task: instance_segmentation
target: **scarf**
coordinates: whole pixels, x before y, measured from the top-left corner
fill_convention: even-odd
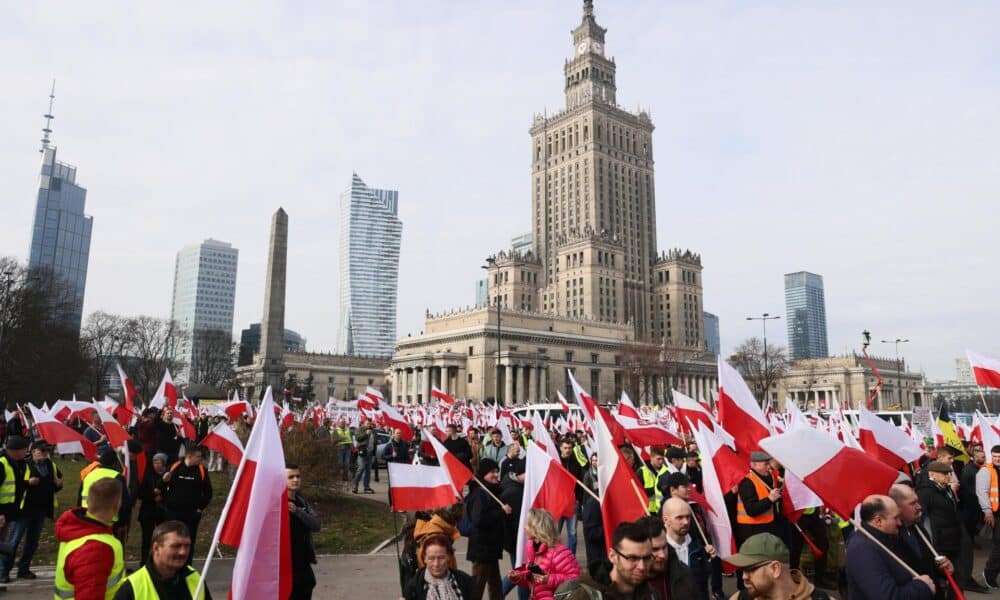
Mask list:
[[[424,574],[424,580],[426,588],[426,600],[463,600],[461,593],[456,580],[452,575],[449,569],[447,576],[440,578],[434,577],[429,570],[425,569]]]

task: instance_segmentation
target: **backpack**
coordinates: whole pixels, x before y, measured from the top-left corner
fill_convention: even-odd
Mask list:
[[[205,466],[202,464],[198,464],[201,482],[207,480],[207,472]],[[177,461],[170,467],[169,472],[172,473],[184,462],[182,461]]]

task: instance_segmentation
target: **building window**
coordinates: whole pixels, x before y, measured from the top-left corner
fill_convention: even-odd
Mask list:
[[[473,346],[469,346],[468,349],[468,354],[469,356],[473,356]]]
[[[565,358],[566,362],[573,362],[573,351],[566,351],[565,354]]]
[[[473,375],[472,373],[468,373],[467,378],[467,383],[470,383],[470,385],[473,381]]]
[[[599,360],[599,354],[595,353],[591,353],[591,363],[594,364],[598,364]]]

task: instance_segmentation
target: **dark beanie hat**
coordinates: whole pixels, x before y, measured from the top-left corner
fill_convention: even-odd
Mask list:
[[[493,460],[488,458],[484,458],[480,460],[479,465],[477,471],[477,477],[482,478],[487,474],[495,470],[499,470],[499,465]]]
[[[118,459],[116,453],[111,449],[103,451],[99,457],[99,461],[102,466],[107,467],[118,467]]]
[[[24,437],[18,436],[11,436],[6,439],[5,447],[9,450],[19,450],[28,448],[28,441]]]

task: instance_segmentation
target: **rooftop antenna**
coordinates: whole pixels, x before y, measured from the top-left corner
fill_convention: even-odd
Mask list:
[[[45,127],[41,130],[43,131],[42,146],[39,153],[42,153],[49,147],[50,141],[50,134],[52,133],[51,122],[55,117],[52,113],[54,99],[55,81],[53,79],[52,87],[49,98],[50,98],[49,107],[47,113],[43,115],[46,120]]]

